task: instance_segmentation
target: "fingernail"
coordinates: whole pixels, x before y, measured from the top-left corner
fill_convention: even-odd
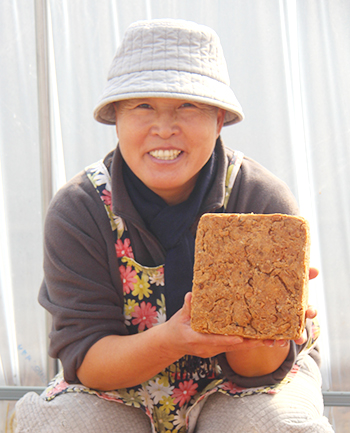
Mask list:
[[[280,340],[279,342],[279,346],[282,347],[283,347],[287,346],[288,342],[285,340]]]

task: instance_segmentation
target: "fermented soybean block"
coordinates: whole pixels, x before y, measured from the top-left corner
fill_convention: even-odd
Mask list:
[[[246,338],[265,339],[296,339],[301,336],[305,325],[305,313],[308,302],[308,291],[310,244],[309,224],[304,218],[279,214],[262,215],[258,214],[204,214],[199,223],[196,239],[191,324],[192,328],[197,332],[241,336]]]

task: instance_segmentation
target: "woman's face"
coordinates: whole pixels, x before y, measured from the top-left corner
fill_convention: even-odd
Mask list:
[[[146,98],[142,99],[131,99],[115,103],[116,119],[116,127],[120,150],[127,164],[142,182],[171,205],[179,203],[187,199],[192,191],[199,173],[210,157],[214,149],[216,140],[220,133],[224,120],[225,111],[202,103],[176,99],[154,98]]]

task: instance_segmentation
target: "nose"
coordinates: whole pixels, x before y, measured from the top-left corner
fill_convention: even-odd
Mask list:
[[[168,139],[179,131],[179,126],[177,120],[176,112],[173,110],[166,110],[161,112],[157,113],[156,119],[155,119],[153,127],[153,133],[164,139]]]

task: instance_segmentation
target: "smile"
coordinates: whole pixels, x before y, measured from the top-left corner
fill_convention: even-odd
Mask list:
[[[172,160],[176,159],[181,152],[180,150],[171,149],[169,150],[157,150],[149,152],[149,154],[153,157],[157,159],[164,160]]]

